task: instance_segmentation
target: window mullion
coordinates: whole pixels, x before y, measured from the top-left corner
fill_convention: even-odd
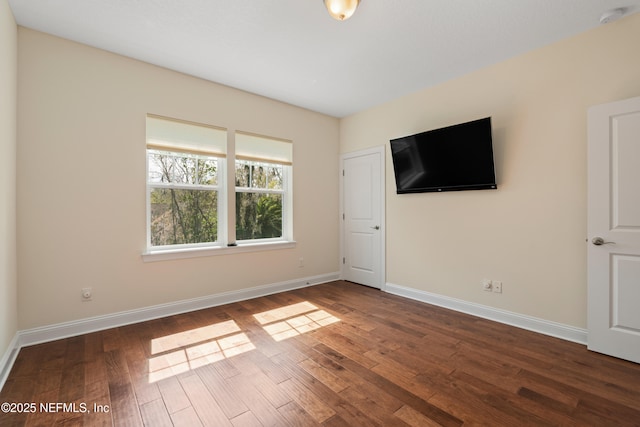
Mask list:
[[[199,185],[200,183],[199,174],[200,158],[198,155],[195,159],[194,178],[194,184]]]
[[[221,211],[224,217],[226,244],[235,244],[236,240],[236,207],[235,184],[235,146],[235,132],[231,129],[227,135],[227,151],[228,155],[226,159],[226,177],[224,185],[225,191],[225,206],[221,206]]]

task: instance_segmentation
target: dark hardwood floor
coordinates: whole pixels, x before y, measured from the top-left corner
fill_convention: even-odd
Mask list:
[[[340,281],[23,348],[0,395],[0,403],[9,402],[23,413],[0,413],[0,425],[172,426],[449,426],[472,425],[497,426],[640,426],[640,365],[590,352],[583,346],[424,304],[346,282]]]

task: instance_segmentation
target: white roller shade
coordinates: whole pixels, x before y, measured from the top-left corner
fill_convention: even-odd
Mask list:
[[[236,132],[235,136],[236,156],[237,159],[254,161],[259,161],[287,165],[291,165],[293,160],[292,151],[292,141],[262,136],[244,132]]]
[[[208,155],[219,157],[226,157],[226,152],[227,134],[226,129],[212,126],[151,115],[147,115],[146,125],[147,127],[147,148],[168,151],[172,151],[184,153]]]

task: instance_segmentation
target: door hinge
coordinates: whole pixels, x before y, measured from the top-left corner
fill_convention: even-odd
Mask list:
[[[342,262],[343,260],[343,264],[346,264],[346,260],[344,256]]]
[[[345,171],[343,168],[342,173],[343,178],[345,175]]]
[[[345,220],[345,215],[343,212],[342,217],[342,219]]]

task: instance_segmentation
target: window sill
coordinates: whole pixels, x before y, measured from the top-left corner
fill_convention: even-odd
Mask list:
[[[223,255],[284,249],[295,248],[297,242],[293,241],[280,241],[262,242],[240,243],[237,246],[225,247],[220,246],[216,247],[194,248],[155,250],[147,251],[142,254],[143,262],[154,262],[158,261],[182,259]]]

